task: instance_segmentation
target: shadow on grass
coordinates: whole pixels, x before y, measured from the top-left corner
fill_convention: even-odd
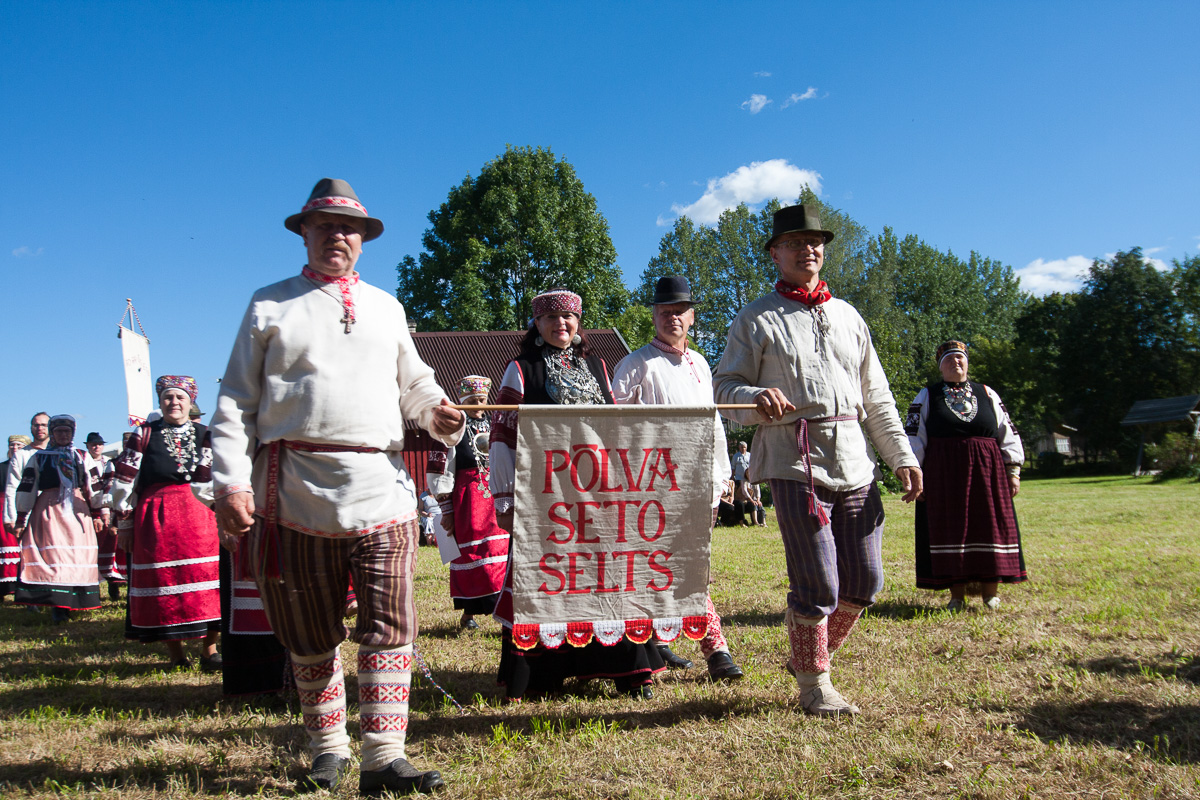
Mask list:
[[[906,601],[878,601],[867,610],[868,616],[899,620],[910,620],[919,617],[925,617],[942,609],[925,604],[919,604]]]
[[[746,611],[721,615],[722,625],[727,626],[732,625],[742,627],[756,627],[775,628],[784,625],[784,612],[763,612]]]
[[[1124,677],[1140,675],[1149,678],[1174,678],[1200,684],[1200,656],[1195,655],[1185,656],[1176,651],[1169,651],[1156,656],[1133,658],[1126,656],[1108,656],[1087,661],[1067,661],[1069,666],[1097,674],[1107,674]]]
[[[1140,753],[1152,759],[1166,763],[1181,764],[1200,763],[1200,707],[1147,705],[1129,701],[1095,701],[1076,703],[1046,703],[1035,705],[1016,723],[1018,728],[1034,734],[1041,740],[1065,739],[1080,744],[1099,744],[1118,749]]]
[[[287,780],[296,781],[307,771],[298,765],[286,771],[280,765],[265,765],[274,771],[247,769],[231,772],[226,766],[190,764],[183,770],[178,765],[161,762],[151,757],[145,762],[112,769],[84,770],[65,768],[49,759],[23,765],[0,765],[0,786],[21,787],[35,791],[48,789],[64,795],[76,790],[86,791],[113,790],[144,791],[148,790],[175,795],[181,783],[192,793],[215,796],[260,796],[265,790],[286,796],[300,795],[287,787]]]

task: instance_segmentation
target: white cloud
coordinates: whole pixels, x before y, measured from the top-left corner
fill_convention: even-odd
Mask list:
[[[786,201],[794,200],[805,186],[819,194],[821,190],[821,177],[819,173],[792,165],[785,159],[774,159],[743,166],[722,177],[708,180],[705,193],[696,201],[688,205],[672,204],[672,211],[677,215],[685,215],[700,224],[711,225],[717,222],[722,212],[743,203],[753,206],[774,198]],[[669,224],[670,220],[659,217],[659,226]]]
[[[772,73],[768,71],[756,71],[754,74],[755,77],[771,77]]]
[[[1022,288],[1037,296],[1043,296],[1056,292],[1069,293],[1080,289],[1082,282],[1094,260],[1079,254],[1065,258],[1048,261],[1039,258],[1022,268],[1015,270],[1015,274],[1019,277]]]
[[[1066,258],[1048,261],[1039,258],[1014,272],[1021,280],[1022,288],[1037,296],[1043,296],[1055,292],[1069,293],[1080,290],[1094,260],[1081,255],[1074,255]],[[1160,271],[1168,271],[1171,267],[1164,260],[1143,256],[1143,262]],[[1159,252],[1165,249],[1161,247],[1145,249],[1143,254]],[[1110,260],[1116,256],[1116,252],[1104,254],[1103,260]]]
[[[817,91],[816,87],[809,86],[804,93],[800,94],[795,93],[791,94],[787,100],[782,104],[781,108],[786,108],[791,105],[805,100],[814,99],[817,95]]]
[[[39,247],[35,249],[26,246],[22,246],[12,250],[12,255],[17,258],[24,258],[37,257],[43,254],[45,248]]]
[[[767,96],[759,94],[752,94],[749,100],[745,101],[741,104],[741,108],[749,110],[751,114],[757,114],[767,105],[772,102]]]

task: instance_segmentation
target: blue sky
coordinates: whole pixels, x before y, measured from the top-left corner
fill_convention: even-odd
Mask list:
[[[366,247],[359,268],[365,280],[394,291],[396,262],[419,251],[428,212],[507,144],[547,146],[570,161],[608,220],[627,284],[634,285],[678,212],[705,222],[729,204],[795,198],[802,182],[876,233],[886,226],[965,256],[971,249],[1015,267],[1028,290],[1070,289],[1091,259],[1136,246],[1164,264],[1200,250],[1198,123],[1200,3],[1180,2],[635,3],[8,2],[0,6],[1,142],[0,256],[8,317],[0,408],[0,433],[25,432],[32,412],[74,413],[81,429],[114,438],[124,429],[125,399],[116,323],[131,296],[150,335],[153,371],[196,375],[207,419],[239,319],[253,289],[295,273],[304,261],[300,240],[281,226],[323,175],[348,179],[387,232]]]

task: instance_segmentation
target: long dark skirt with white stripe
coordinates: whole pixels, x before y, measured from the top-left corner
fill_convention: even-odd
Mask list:
[[[134,516],[133,543],[130,555],[129,592],[126,637],[144,642],[201,638],[210,630],[220,630],[220,620],[218,535],[214,513],[194,498],[188,484],[159,484],[142,490]]]
[[[976,582],[1018,583],[1027,580],[1018,524],[1002,455],[995,440],[987,437],[951,438],[930,438],[924,464],[924,500],[916,503],[915,536],[916,583],[919,588],[938,590],[957,584]]]

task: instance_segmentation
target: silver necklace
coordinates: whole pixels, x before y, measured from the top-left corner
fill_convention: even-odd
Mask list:
[[[960,420],[964,422],[971,422],[975,417],[978,411],[978,400],[973,393],[969,382],[964,382],[956,387],[948,383],[943,383],[943,393],[945,402],[950,411]]]
[[[582,358],[577,355],[573,347],[561,350],[552,346],[544,346],[543,357],[546,367],[546,391],[554,402],[561,405],[604,404],[603,394],[595,377]]]
[[[190,481],[195,468],[196,460],[196,448],[194,424],[190,420],[179,426],[173,426],[165,422],[162,429],[167,449],[175,461],[179,470],[183,475],[185,481]]]

